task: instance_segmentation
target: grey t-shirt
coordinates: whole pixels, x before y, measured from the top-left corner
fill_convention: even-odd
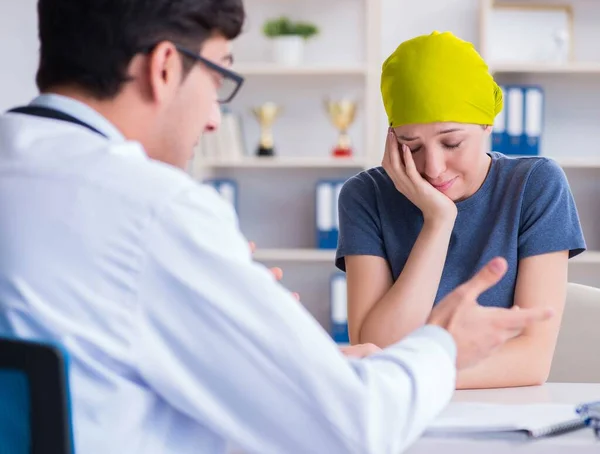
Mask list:
[[[570,258],[584,251],[586,247],[575,203],[563,170],[552,160],[542,157],[516,158],[493,152],[491,167],[483,184],[473,196],[457,203],[458,211],[435,303],[470,277],[496,255],[507,259],[509,268],[502,281],[479,297],[479,303],[485,306],[512,307],[519,260],[531,256],[568,249]],[[350,255],[370,255],[382,257],[388,262],[395,282],[402,271],[423,224],[422,212],[396,189],[392,181],[381,166],[363,172],[351,178],[344,184],[339,199],[340,232],[335,266],[345,272],[344,257]]]

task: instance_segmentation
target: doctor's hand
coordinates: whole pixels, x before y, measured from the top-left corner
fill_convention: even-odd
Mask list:
[[[281,281],[283,277],[283,271],[281,268],[277,267],[273,267],[269,269],[277,281]],[[249,244],[251,252],[254,253],[256,250],[256,244],[250,240]],[[294,292],[293,295],[298,301],[300,298],[299,294]]]
[[[410,150],[407,145],[402,144],[402,150],[394,132],[391,127],[388,131],[382,165],[386,172],[392,180],[397,190],[405,196],[422,211],[425,221],[441,220],[454,223],[457,215],[457,207],[451,199],[438,190],[420,175],[417,169]]]
[[[474,277],[451,292],[433,309],[427,323],[443,327],[450,333],[456,342],[457,350],[457,368],[461,369],[473,366],[490,355],[495,350],[508,340],[521,334],[524,329],[533,324],[548,320],[554,314],[551,309],[538,308],[534,309],[509,309],[479,306],[477,299],[482,293],[496,284],[504,275],[507,269],[507,264],[504,259],[497,257],[484,266]]]

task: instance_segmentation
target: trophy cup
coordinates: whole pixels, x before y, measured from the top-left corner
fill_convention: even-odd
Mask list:
[[[337,101],[332,101],[327,98],[324,102],[326,110],[332,123],[339,131],[338,143],[337,144],[332,151],[333,157],[351,157],[353,153],[351,141],[348,135],[348,129],[355,119],[357,104],[353,100],[344,99]]]
[[[274,156],[275,152],[274,142],[272,130],[272,126],[275,120],[279,115],[282,109],[276,104],[272,102],[268,102],[252,109],[253,112],[259,123],[261,129],[259,146],[258,146],[256,154],[259,156]]]

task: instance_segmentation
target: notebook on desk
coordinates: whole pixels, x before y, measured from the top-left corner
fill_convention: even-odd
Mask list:
[[[428,428],[424,435],[434,437],[512,438],[516,437],[537,438],[561,434],[586,427],[585,420],[578,416],[575,405],[555,404],[533,404],[521,405],[470,403],[462,403],[456,402],[450,404]]]

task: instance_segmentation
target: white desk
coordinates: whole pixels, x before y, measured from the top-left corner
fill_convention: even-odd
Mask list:
[[[591,429],[583,429],[578,431],[554,437],[528,441],[485,440],[422,438],[406,451],[406,454],[497,454],[501,453],[522,454],[586,454],[590,453],[600,454],[600,441],[596,439]],[[583,402],[600,400],[600,384],[561,384],[555,383],[537,387],[533,387],[487,390],[479,390],[457,391],[453,399],[456,402],[470,402],[514,404],[543,403],[566,403],[575,405]]]

